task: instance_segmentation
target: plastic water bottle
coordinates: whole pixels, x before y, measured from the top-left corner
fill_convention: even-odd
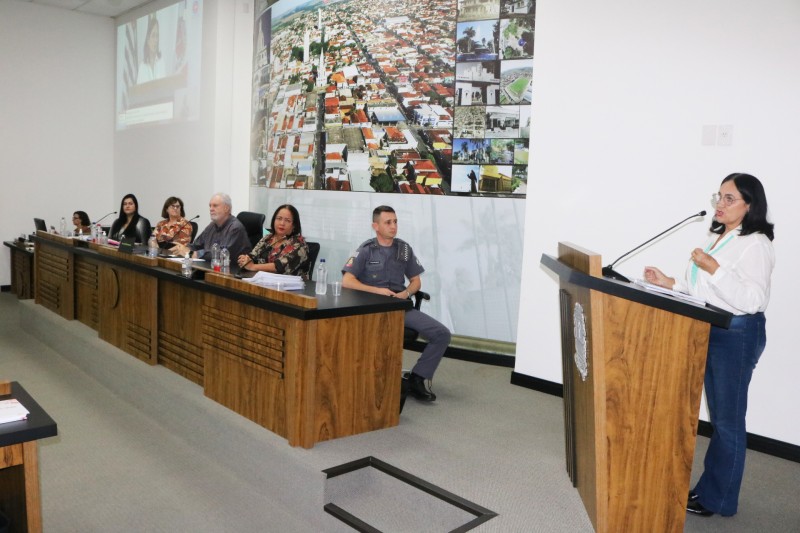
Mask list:
[[[96,223],[95,229],[92,240],[100,244],[104,244],[103,243],[100,236],[104,234],[104,232],[100,223]]]
[[[106,233],[105,230],[102,230],[100,236],[99,235],[99,240],[100,244],[107,245],[108,243],[108,238]]]
[[[61,217],[60,224],[60,235],[65,236],[66,234],[66,222],[65,217]]]
[[[229,274],[230,272],[230,253],[227,247],[223,247],[221,253],[221,269],[222,273]]]
[[[155,232],[154,230],[148,241],[148,257],[154,258],[158,256],[159,247],[157,241]]]
[[[216,272],[221,272],[220,253],[218,243],[214,243],[211,250],[211,256],[212,254],[211,262],[212,270]]]
[[[327,292],[327,269],[325,259],[321,259],[318,267],[316,271],[316,281],[315,292],[316,294],[325,295]]]
[[[181,271],[182,275],[187,278],[192,278],[192,260],[189,253],[187,252],[183,261]]]

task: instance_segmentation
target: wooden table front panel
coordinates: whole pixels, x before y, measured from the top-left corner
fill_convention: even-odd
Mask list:
[[[203,338],[205,369],[205,395],[287,439],[291,445],[310,448],[317,442],[398,425],[399,409],[403,316],[402,311],[305,321],[207,294],[203,306]]]
[[[161,280],[159,284],[158,306],[159,310],[158,331],[158,363],[201,386],[204,382],[204,366],[202,340],[202,315],[203,293],[198,290],[183,286],[173,282]]]
[[[36,303],[42,305],[58,314],[64,318],[71,321],[74,317],[73,280],[73,255],[67,250],[50,245],[40,240],[36,245],[35,261],[37,265],[36,288]]]
[[[11,277],[12,291],[20,299],[30,299],[34,297],[34,271],[33,267],[34,257],[30,253],[26,253],[11,247],[11,267],[12,273]]]
[[[99,330],[99,309],[100,263],[96,261],[83,256],[74,256],[75,300],[75,319],[81,322],[95,330]]]
[[[157,307],[158,286],[156,278],[124,267],[101,264],[100,269],[100,307],[99,334],[100,338],[150,364],[155,365],[157,361],[157,340],[158,336]]]

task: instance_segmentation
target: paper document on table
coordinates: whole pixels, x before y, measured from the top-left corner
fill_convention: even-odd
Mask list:
[[[302,290],[304,287],[304,280],[299,276],[285,275],[260,271],[255,274],[252,278],[243,278],[242,281],[249,282],[262,287],[277,288],[284,290]]]
[[[25,420],[30,412],[21,405],[19,401],[15,399],[9,399],[0,401],[0,424],[17,421]]]
[[[648,290],[659,293],[664,294],[700,305],[705,305],[706,302],[702,299],[688,294],[661,287],[650,283],[642,279],[635,279],[634,283],[643,287]]]

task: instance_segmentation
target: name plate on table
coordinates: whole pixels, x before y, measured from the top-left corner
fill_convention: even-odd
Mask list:
[[[121,239],[119,244],[118,251],[121,253],[132,254],[134,250],[135,238],[131,237],[125,237]]]

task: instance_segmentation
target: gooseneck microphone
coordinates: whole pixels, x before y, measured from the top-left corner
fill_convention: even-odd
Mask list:
[[[200,216],[199,214],[197,215],[181,224],[181,225],[175,233],[169,240],[163,241],[161,242],[168,243],[172,243],[174,239],[186,225],[188,222],[189,224],[193,221],[199,218]]]
[[[103,220],[109,216],[113,214],[114,215],[118,213],[117,211],[113,211],[108,213],[93,223],[95,225],[99,223]]]
[[[620,260],[640,249],[649,243],[665,234],[689,220],[698,217],[702,217],[706,215],[706,211],[703,210],[684,219],[655,236],[622,255],[610,264],[607,266],[602,268],[602,275],[607,278],[630,283],[628,278],[616,272],[613,268]]]

